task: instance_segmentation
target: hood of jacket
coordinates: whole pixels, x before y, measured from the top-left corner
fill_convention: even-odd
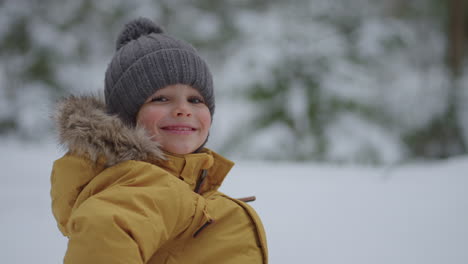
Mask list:
[[[59,101],[53,115],[58,133],[58,140],[61,145],[71,153],[79,155],[86,155],[92,161],[96,161],[100,158],[104,158],[106,166],[109,167],[126,160],[137,160],[141,161],[154,160],[164,160],[165,156],[158,143],[151,140],[151,138],[146,132],[142,126],[130,127],[124,124],[117,116],[108,114],[106,110],[106,106],[102,99],[95,96],[71,96]]]

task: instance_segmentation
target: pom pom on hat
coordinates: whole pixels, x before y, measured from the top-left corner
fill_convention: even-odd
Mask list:
[[[157,25],[152,21],[146,18],[141,17],[137,19],[133,20],[125,25],[124,28],[119,35],[116,42],[116,52],[123,46],[129,42],[137,39],[142,36],[149,35],[152,33],[164,33],[164,29]]]

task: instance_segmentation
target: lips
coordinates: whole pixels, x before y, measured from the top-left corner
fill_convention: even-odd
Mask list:
[[[167,126],[161,127],[161,130],[173,134],[179,134],[186,135],[194,133],[197,129],[193,127],[184,125],[170,125],[172,126]]]

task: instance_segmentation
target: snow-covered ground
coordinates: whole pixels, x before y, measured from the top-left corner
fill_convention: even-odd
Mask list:
[[[468,262],[468,156],[442,162],[411,164],[392,168],[329,165],[325,164],[253,162],[239,161],[227,179],[222,191],[235,197],[256,195],[258,200],[252,203],[264,221],[269,243],[270,263],[359,264],[464,264]],[[0,205],[0,256],[2,263],[61,263],[67,240],[60,235],[51,213],[49,193],[49,175],[53,160],[62,155],[53,143],[43,143],[32,146],[1,140],[0,145],[0,162],[1,166]]]

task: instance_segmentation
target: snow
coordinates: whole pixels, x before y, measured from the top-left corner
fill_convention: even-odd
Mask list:
[[[390,167],[371,167],[352,165],[341,166],[332,164],[247,161],[238,161],[221,190],[234,197],[256,195],[257,200],[251,204],[263,219],[269,243],[270,263],[363,264],[407,264],[421,263],[428,264],[457,264],[468,263],[468,197],[467,186],[468,156],[440,162],[422,162]],[[1,139],[0,159],[2,170],[2,183],[0,191],[0,225],[3,229],[0,243],[2,263],[61,263],[66,247],[66,240],[58,231],[50,209],[49,178],[53,160],[61,156],[61,152],[50,138],[32,145],[20,144],[13,140]]]

